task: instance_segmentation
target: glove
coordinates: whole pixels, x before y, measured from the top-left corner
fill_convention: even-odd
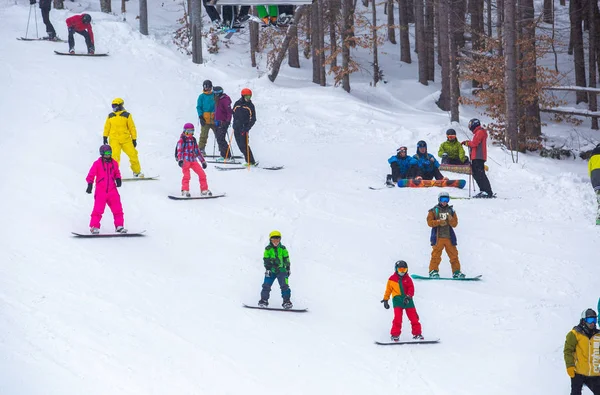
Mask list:
[[[265,272],[265,277],[270,277],[272,274],[271,270],[269,269],[268,268]]]
[[[75,28],[73,27],[68,27],[68,33],[71,35],[75,33]]]
[[[381,300],[381,303],[383,303],[385,309],[389,309],[390,308],[388,300]]]
[[[137,140],[135,139],[132,140],[134,148],[138,147],[137,146]]]
[[[206,124],[206,122],[204,118],[203,117],[199,117],[200,123],[201,126],[205,126]]]
[[[117,178],[115,179],[116,185],[117,188],[121,187],[122,183],[122,182],[121,178]]]
[[[290,277],[291,273],[291,269],[289,268],[286,269],[287,273],[287,277]]]
[[[36,0],[30,0],[30,5],[36,4]]]
[[[567,371],[568,375],[570,378],[574,378],[575,376],[575,367],[571,366],[572,367],[567,367]]]
[[[447,224],[447,220],[439,220],[439,226],[446,226]]]
[[[406,296],[403,300],[404,305],[408,305],[410,303],[411,299],[411,297],[410,296]]]
[[[215,126],[218,126],[216,127],[220,126],[221,122],[222,121],[216,120],[215,121]]]
[[[103,137],[103,144],[106,145],[108,144],[108,137]]]
[[[92,183],[88,183],[88,185],[86,191],[87,194],[91,194],[93,186],[93,184]]]
[[[430,157],[430,162],[433,163],[435,162],[435,158],[433,156],[431,159]]]
[[[462,141],[461,144],[464,145],[468,145],[469,141],[470,140],[464,140],[466,141]]]
[[[208,167],[206,161],[202,162],[202,168],[205,169]]]
[[[185,161],[182,160],[178,161],[179,168],[180,166],[182,169],[183,165],[183,162]]]

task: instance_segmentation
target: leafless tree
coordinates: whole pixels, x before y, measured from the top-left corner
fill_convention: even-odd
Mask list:
[[[203,64],[202,45],[202,0],[191,0],[191,15],[192,37],[192,59],[193,63],[198,64]]]
[[[140,11],[139,9],[140,16],[139,14],[140,33],[144,35],[148,35],[149,34],[148,29],[148,13],[147,0],[141,0],[139,1],[139,5]]]
[[[398,0],[398,11],[399,29],[400,51],[400,61],[407,63],[411,63],[411,55],[410,44],[409,29],[407,11],[407,0]]]
[[[426,57],[427,61],[427,78],[430,82],[435,80],[435,42],[434,44],[435,31],[434,14],[435,16],[434,4],[435,0],[425,0],[425,16],[424,14],[425,22],[424,28],[425,44],[425,49],[427,53]]]
[[[110,13],[112,12],[111,1],[112,0],[100,0],[100,4],[101,12]]]
[[[379,81],[380,77],[380,72],[378,60],[378,44],[377,21],[376,2],[372,0],[372,20],[371,24],[372,32],[372,41],[373,63],[373,86],[376,86]],[[389,3],[393,3],[390,0]]]
[[[521,0],[520,6],[521,16],[521,29],[519,29],[521,34],[520,41],[524,43],[520,51],[521,63],[520,69],[523,76],[520,79],[523,90],[528,92],[535,91],[537,83],[537,61],[536,38],[536,26],[534,18],[534,0]],[[536,97],[520,106],[525,117],[521,127],[520,134],[528,138],[536,138],[541,136],[541,127],[539,107],[539,101]]]
[[[428,53],[426,45],[425,32],[425,26],[424,7],[423,0],[414,0],[415,8],[415,21],[416,51],[418,55],[418,79],[421,84],[428,85]]]
[[[582,23],[583,15],[583,0],[570,0],[570,31],[572,47],[573,47],[574,61],[575,81],[577,86],[586,87],[584,48]],[[588,101],[586,92],[576,91],[576,103],[584,102]]]
[[[543,21],[546,23],[552,24],[554,19],[554,9],[553,11],[554,4],[554,0],[544,0],[543,3]]]
[[[504,0],[504,44],[505,74],[504,78],[505,90],[506,131],[506,144],[510,151],[516,151],[518,148],[518,108],[517,75],[516,27],[516,0]]]
[[[437,21],[437,25],[439,33],[439,61],[441,68],[441,93],[437,103],[438,107],[444,111],[450,111],[450,100],[451,96],[450,73],[451,66],[450,61],[450,40],[451,32],[449,28],[450,10],[450,0],[437,0],[436,3],[439,17]]]
[[[593,1],[588,1],[589,8],[588,13],[589,39],[588,59],[589,87],[595,88],[597,81],[596,75],[597,71],[596,68],[597,64],[598,26],[597,24],[598,8],[597,2]],[[597,111],[597,98],[596,93],[593,92],[589,94],[589,111]],[[599,130],[598,118],[592,118],[591,128],[595,130]]]
[[[351,40],[353,36],[352,30],[353,28],[353,11],[354,9],[352,0],[342,0],[342,29],[341,33],[342,43],[342,68],[348,71],[350,64],[350,54]],[[351,89],[350,84],[350,77],[349,73],[345,73],[342,80],[342,86],[345,91],[349,93]]]
[[[272,66],[271,71],[268,77],[270,81],[274,82],[277,77],[282,63],[288,50],[290,44],[294,36],[297,36],[297,27],[301,19],[307,11],[308,9],[306,5],[303,5],[298,7],[295,13],[292,26],[288,28],[280,49],[276,56]]]
[[[388,41],[393,44],[396,44],[395,27],[394,29],[395,24],[394,17],[394,0],[389,0],[386,2],[387,18],[387,24],[388,28],[387,33]]]

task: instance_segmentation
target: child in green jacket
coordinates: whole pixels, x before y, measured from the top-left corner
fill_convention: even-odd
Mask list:
[[[443,164],[456,165],[460,165],[469,164],[469,159],[465,154],[464,149],[459,141],[457,141],[455,129],[448,129],[446,132],[447,137],[447,141],[441,144],[438,152],[438,156],[442,158],[441,163]]]
[[[289,255],[286,247],[280,244],[281,234],[279,231],[272,231],[269,236],[270,241],[269,245],[265,248],[263,260],[266,271],[261,293],[261,298],[258,303],[259,307],[268,307],[268,301],[272,285],[276,279],[278,280],[283,301],[282,307],[285,309],[291,309],[293,305],[290,300],[291,292],[289,285],[290,267]]]

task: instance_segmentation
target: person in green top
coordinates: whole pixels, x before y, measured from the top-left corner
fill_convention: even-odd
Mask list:
[[[441,144],[438,152],[438,156],[442,158],[441,164],[459,165],[470,164],[469,160],[465,153],[464,149],[461,143],[457,140],[456,135],[456,131],[453,129],[448,129],[446,132],[447,137],[447,141]]]
[[[259,307],[268,307],[268,301],[273,283],[277,279],[280,286],[283,302],[282,307],[285,309],[290,309],[294,306],[290,300],[291,294],[291,290],[289,286],[290,266],[289,254],[285,246],[280,243],[281,239],[281,233],[275,230],[271,232],[269,236],[270,242],[265,248],[263,261],[266,271],[261,293],[261,298],[258,303]]]

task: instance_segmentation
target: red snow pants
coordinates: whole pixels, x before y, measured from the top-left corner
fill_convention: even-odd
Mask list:
[[[200,164],[196,161],[191,162],[189,161],[184,161],[182,168],[183,177],[181,191],[190,191],[189,185],[191,177],[190,170],[192,170],[198,175],[200,184],[200,190],[203,191],[207,190],[208,188],[207,178],[205,173]]]
[[[410,321],[412,328],[412,335],[422,335],[422,330],[421,325],[419,321],[419,317],[414,307],[404,309],[400,307],[394,307],[394,318],[392,324],[391,333],[390,331],[391,336],[400,336],[402,328],[403,311],[405,310],[408,317]]]

